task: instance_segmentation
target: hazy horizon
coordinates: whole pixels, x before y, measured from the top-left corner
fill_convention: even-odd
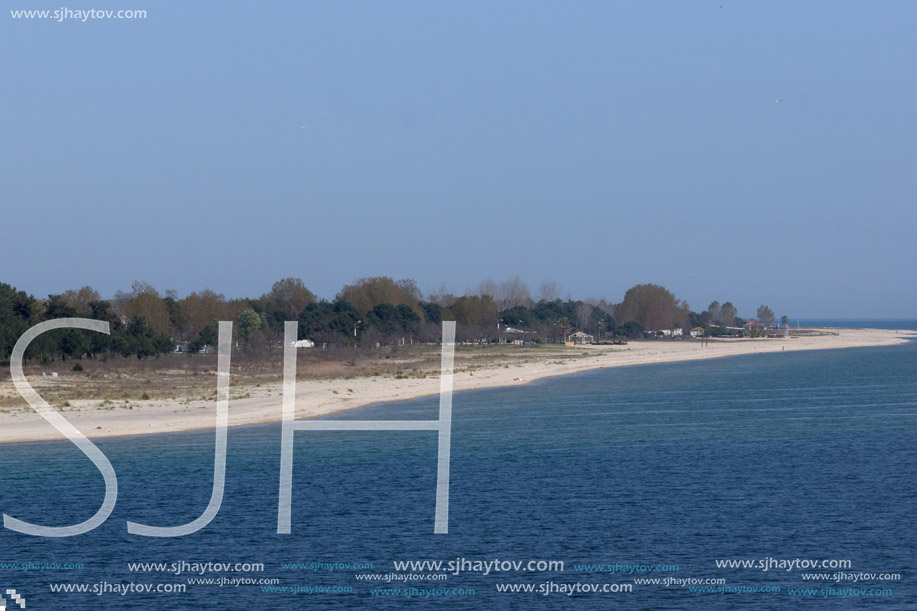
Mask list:
[[[786,314],[790,319],[792,324],[796,322],[819,321],[855,322],[860,321],[883,321],[888,322],[917,320],[917,315],[907,316],[843,316],[821,315],[792,315]],[[623,294],[617,298],[610,298],[605,295],[575,295],[562,291],[560,299],[585,300],[604,298],[608,303],[619,304]],[[250,298],[255,299],[269,292],[270,286],[261,292],[245,295],[235,295],[226,293],[210,287],[200,287],[192,291],[211,290],[222,295],[227,299],[241,299]],[[752,319],[756,318],[757,305],[746,310],[738,308],[738,317],[745,319]],[[707,309],[710,302],[694,304],[689,302],[692,311],[701,313]],[[330,294],[316,294],[317,299],[332,301],[336,298],[337,291]],[[40,299],[45,299],[47,295],[39,295],[23,287],[14,285],[17,290],[23,290]],[[432,290],[437,290],[442,287],[432,287],[428,289],[420,287],[425,300]],[[79,285],[52,292],[48,295],[60,294],[69,289],[78,289],[85,285]],[[115,291],[108,293],[100,293],[103,300],[113,300]],[[469,291],[461,290],[453,293],[457,296],[467,293],[474,294],[474,287],[467,287]],[[537,284],[529,286],[533,293],[533,301],[537,302]],[[155,287],[163,296],[169,288]],[[117,289],[129,294],[130,286]],[[185,297],[189,292],[179,292],[179,297]],[[775,314],[779,318],[785,314],[779,312]],[[769,305],[766,303],[758,305]]]

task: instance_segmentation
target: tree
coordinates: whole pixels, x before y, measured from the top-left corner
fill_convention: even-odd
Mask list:
[[[429,291],[427,296],[428,302],[437,304],[444,308],[450,307],[455,301],[456,297],[444,283],[440,288],[432,291]]]
[[[609,329],[614,329],[614,322],[613,317],[607,316],[604,318],[600,318],[596,321],[595,328],[595,336],[597,341],[602,341],[604,333]],[[596,309],[597,312],[601,312],[601,310]]]
[[[189,343],[189,350],[192,352],[198,352],[206,346],[213,346],[217,345],[218,339],[218,329],[215,323],[211,323],[202,328],[195,339]]]
[[[475,291],[465,291],[467,293],[482,297],[489,297],[496,302],[498,298],[499,288],[496,282],[492,279],[486,279],[480,283]]]
[[[139,317],[135,317],[112,338],[112,347],[126,357],[134,354],[138,359],[172,351],[173,346],[171,339],[165,335],[158,333],[148,325],[144,319]]]
[[[497,306],[500,311],[519,306],[529,307],[532,303],[531,294],[526,284],[516,275],[500,283],[497,293]]]
[[[96,301],[100,301],[101,298],[98,292],[90,286],[84,286],[77,290],[67,290],[62,295],[65,301],[79,314],[84,315],[90,313],[90,303]]]
[[[540,283],[539,290],[539,302],[550,302],[559,299],[560,295],[560,290],[556,281],[550,280],[552,281],[545,281]]]
[[[239,315],[239,336],[244,340],[248,340],[254,332],[266,326],[264,318],[253,309],[250,308],[242,311]]]
[[[440,324],[442,321],[443,311],[443,307],[436,303],[431,302],[422,304],[425,320],[431,323]]]
[[[115,311],[124,315],[129,319],[142,318],[154,333],[162,335],[169,335],[172,329],[169,307],[154,287],[142,281],[135,281],[132,285],[132,290],[129,294],[121,291],[116,292],[114,301]]]
[[[90,311],[89,318],[102,321],[108,322],[111,334],[113,335],[121,329],[122,325],[120,317],[112,311],[110,302],[105,300],[98,300],[90,303],[89,306]],[[109,355],[112,348],[112,336],[98,333],[90,333],[90,339],[91,344],[90,353],[92,356]]]
[[[376,327],[383,336],[388,336],[397,331],[401,324],[398,308],[388,303],[384,303],[376,306],[366,315],[366,325]]]
[[[338,294],[337,299],[349,302],[363,315],[371,311],[375,306],[386,303],[396,306],[403,304],[409,306],[418,316],[423,317],[423,312],[414,296],[407,294],[404,290],[412,290],[409,285],[400,285],[389,277],[377,277],[363,278],[350,285],[345,285]]]
[[[634,286],[625,293],[624,299],[615,311],[617,319],[624,322],[635,321],[645,329],[656,331],[675,328],[686,317],[685,312],[690,310],[684,301],[677,300],[673,294],[663,287],[655,284],[640,284]]]
[[[17,329],[21,325],[21,332],[14,331],[13,345],[27,328],[39,320],[41,309],[41,305],[33,296],[17,290],[9,284],[0,283],[0,328],[8,328],[12,327]]]
[[[735,323],[735,319],[737,315],[737,310],[731,302],[727,302],[722,305],[720,313],[720,324],[724,326],[733,326]]]
[[[556,322],[560,317],[575,318],[575,305],[569,302],[565,303],[557,299],[553,301],[539,301],[531,311],[538,320],[550,322]]]
[[[44,318],[49,319],[75,317],[76,311],[62,295],[49,295],[48,299],[45,303],[45,309]]]
[[[359,337],[359,344],[363,347],[373,348],[380,344],[383,338],[381,332],[374,326],[367,326],[365,329],[361,330]]]
[[[585,330],[588,328],[592,328],[593,318],[593,306],[590,305],[584,302],[576,302],[576,319],[580,330]]]
[[[225,320],[233,317],[227,316],[225,296],[206,289],[199,292],[193,292],[183,299],[178,300],[175,305],[173,317],[173,323],[179,335],[179,340],[184,340],[198,336],[204,328],[218,320]]]
[[[469,327],[481,327],[496,330],[496,325],[498,321],[496,306],[492,298],[488,296],[463,296],[455,301],[451,309],[457,323]]]
[[[561,342],[567,342],[567,332],[573,330],[570,320],[565,316],[558,319],[557,324],[560,329],[561,333]]]
[[[707,316],[708,322],[717,323],[721,322],[721,303],[715,300],[711,302],[704,314],[708,315]]]
[[[641,336],[644,332],[644,328],[640,324],[635,321],[628,321],[619,328],[622,334],[629,338],[637,338]]]
[[[691,326],[692,317],[693,313],[690,308],[689,304],[684,300],[678,299],[676,304],[675,327],[684,329],[687,331]]]
[[[534,319],[534,315],[528,308],[521,306],[517,306],[500,312],[500,317],[505,325],[509,326],[527,328],[531,325]]]
[[[781,317],[781,323],[784,327],[788,327],[789,320],[788,316],[785,315]]]
[[[397,307],[400,323],[405,330],[409,330],[415,327],[419,323],[423,321],[422,317],[417,314],[413,308],[405,304],[399,304]]]
[[[351,303],[340,300],[333,302],[322,300],[309,304],[299,316],[299,334],[298,339],[309,339],[326,343],[334,343],[338,341],[343,344],[355,341],[353,333],[358,320],[364,320],[364,327],[369,324],[369,318],[366,313],[360,314]]]
[[[769,307],[765,305],[760,305],[757,310],[757,315],[758,321],[765,325],[767,327],[772,327],[775,317],[773,311]]]
[[[262,297],[266,312],[269,316],[275,313],[281,314],[284,320],[296,320],[305,307],[315,300],[315,295],[308,289],[300,278],[287,277],[277,281],[273,284],[270,292]]]
[[[74,329],[59,330],[60,336],[59,346],[60,352],[60,356],[65,360],[68,358],[80,358],[91,350],[91,343],[87,334],[80,330]]]
[[[416,282],[412,279],[409,278],[396,281],[396,285],[403,294],[419,302],[423,300],[423,295],[421,290],[417,286]]]

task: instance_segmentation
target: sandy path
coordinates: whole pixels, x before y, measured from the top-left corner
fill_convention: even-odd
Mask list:
[[[594,356],[564,360],[554,357],[544,360],[491,368],[455,374],[455,391],[491,387],[521,385],[537,379],[599,368],[703,359],[757,353],[896,345],[917,337],[917,332],[865,329],[839,329],[836,335],[786,338],[711,340],[705,348],[697,341],[657,341],[633,342],[625,346],[581,346],[571,349],[571,354],[582,355],[584,351],[594,352]],[[98,409],[94,401],[75,402],[74,409],[64,412],[68,420],[89,437],[106,437],[214,428],[215,420],[215,402],[153,401],[134,402],[134,409]],[[316,417],[380,402],[404,400],[439,393],[439,378],[413,379],[373,377],[344,380],[304,381],[297,383],[297,419]],[[275,387],[234,389],[233,393],[251,395],[247,398],[233,399],[230,404],[230,426],[279,422],[281,415],[281,390],[279,382]],[[0,414],[0,443],[62,439],[61,435],[37,413],[27,412]]]

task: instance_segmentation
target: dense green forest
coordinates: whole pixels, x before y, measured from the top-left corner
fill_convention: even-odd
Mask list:
[[[229,299],[208,289],[179,298],[172,290],[162,294],[147,283],[135,282],[130,292],[118,291],[111,299],[104,299],[89,286],[40,299],[0,282],[0,361],[7,361],[18,338],[30,327],[48,319],[79,317],[108,321],[111,335],[75,330],[59,330],[40,335],[29,347],[25,358],[44,362],[80,358],[146,357],[180,350],[193,355],[217,343],[217,321],[234,321],[234,345],[253,354],[282,346],[284,321],[299,321],[299,339],[310,339],[318,345],[375,347],[388,344],[439,341],[443,320],[455,320],[458,341],[487,342],[559,342],[575,331],[584,331],[599,341],[646,336],[648,332],[701,326],[713,335],[730,333],[729,326],[742,323],[731,303],[714,302],[700,315],[662,286],[650,284],[637,285],[628,290],[618,305],[601,300],[561,300],[554,283],[542,283],[537,300],[518,277],[499,283],[487,281],[460,297],[444,291],[423,295],[414,281],[372,276],[343,287],[332,301],[318,299],[299,278],[285,278],[274,283],[269,292],[257,298]],[[763,318],[774,316],[764,305],[757,312]]]

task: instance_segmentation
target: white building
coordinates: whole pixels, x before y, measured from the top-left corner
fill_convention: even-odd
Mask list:
[[[579,331],[568,336],[567,341],[577,344],[583,344],[592,343],[594,339],[593,336],[581,331]]]

